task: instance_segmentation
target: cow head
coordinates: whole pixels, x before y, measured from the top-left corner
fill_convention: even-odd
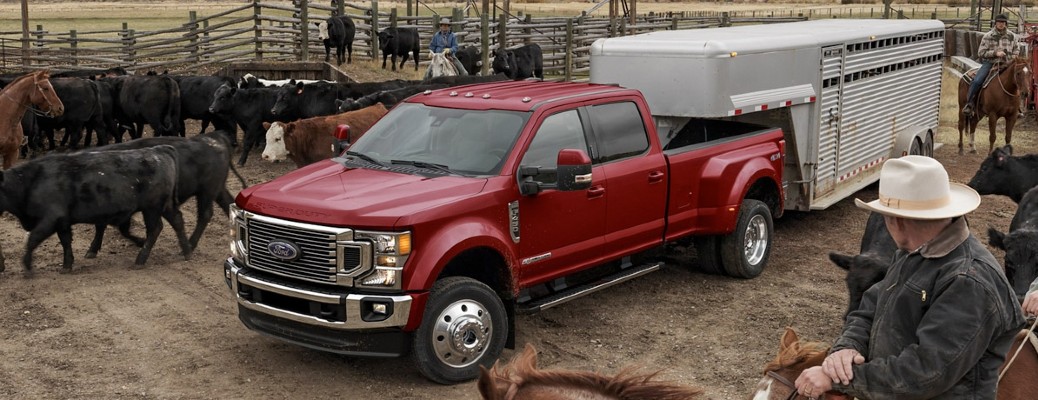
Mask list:
[[[1012,148],[1010,144],[991,152],[988,157],[984,160],[976,173],[968,183],[968,185],[982,195],[999,193],[998,192],[1009,186],[1008,181],[1016,178],[1006,171],[1008,164],[1012,162]]]
[[[263,123],[266,129],[266,145],[262,154],[262,159],[272,162],[279,162],[285,159],[289,153],[285,144],[286,128],[287,125],[295,125],[290,123],[272,122],[274,123]]]
[[[1015,230],[1005,234],[993,228],[989,228],[989,245],[1005,251],[1005,274],[1018,298],[1022,299],[1028,290],[1030,285],[1038,274],[1038,230],[1028,228]]]
[[[319,33],[318,37],[322,40],[325,40],[329,38],[328,29],[328,25],[327,21],[322,21],[319,23],[317,23],[317,25]]]
[[[388,28],[378,33],[379,43],[379,49],[384,52],[387,48],[390,41],[394,36],[394,35]]]
[[[229,113],[233,106],[233,98],[238,89],[227,84],[223,84],[215,91],[213,97],[214,97],[213,101],[209,107],[209,112],[214,114]]]
[[[299,99],[304,92],[305,84],[302,82],[297,82],[293,79],[283,86],[277,91],[277,95],[275,103],[271,109],[271,113],[276,116],[283,114],[287,110],[297,104]]]
[[[491,65],[494,73],[504,73],[510,78],[514,76],[514,55],[512,51],[504,49],[497,49],[494,53],[494,59]]]
[[[883,279],[889,266],[889,262],[884,257],[871,253],[864,253],[853,256],[830,252],[828,257],[837,266],[847,271],[845,282],[848,289],[849,301],[844,316],[857,309],[866,290]]]
[[[339,113],[357,110],[361,108],[361,104],[355,100],[347,98],[348,99],[336,99],[335,102]]]

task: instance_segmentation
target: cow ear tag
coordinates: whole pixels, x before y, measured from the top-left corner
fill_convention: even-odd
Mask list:
[[[304,92],[303,91],[302,89],[298,89],[296,93],[298,94],[296,95],[300,95]]]

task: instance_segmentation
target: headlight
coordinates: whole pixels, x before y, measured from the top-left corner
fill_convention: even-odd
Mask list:
[[[367,232],[357,231],[356,240],[369,240],[372,244],[374,270],[358,280],[360,286],[370,286],[386,288],[398,288],[402,277],[402,269],[411,251],[411,232],[396,233],[376,232]]]
[[[247,247],[245,243],[247,239],[247,233],[244,215],[244,211],[232,204],[229,209],[230,245],[231,257],[240,262],[245,262],[245,258],[247,254]]]

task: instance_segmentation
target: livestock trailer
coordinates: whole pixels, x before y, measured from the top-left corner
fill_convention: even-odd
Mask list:
[[[880,164],[890,158],[910,154],[932,155],[939,114],[945,25],[938,20],[866,20],[830,19],[785,23],[705,29],[664,31],[598,40],[591,47],[590,81],[597,83],[610,83],[641,90],[649,103],[661,136],[677,134],[693,119],[722,119],[779,127],[785,132],[786,152],[784,179],[787,209],[803,211],[825,209],[879,179]]]

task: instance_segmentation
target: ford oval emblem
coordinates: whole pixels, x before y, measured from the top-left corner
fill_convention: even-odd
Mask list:
[[[285,240],[276,240],[269,241],[267,248],[271,255],[279,259],[289,261],[297,259],[301,256],[301,249],[295,244]]]

